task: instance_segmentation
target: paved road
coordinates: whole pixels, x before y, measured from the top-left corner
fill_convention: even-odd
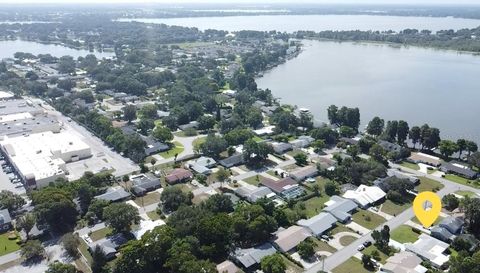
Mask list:
[[[371,233],[371,232],[358,239],[351,244],[334,253],[325,259],[324,264],[324,271],[330,271],[343,263],[358,252],[357,248],[366,241],[372,240]],[[429,175],[413,170],[403,168],[398,165],[392,164],[392,167],[396,168],[398,167],[405,171],[412,173],[419,176],[424,176],[441,182],[445,187],[436,193],[441,197],[459,190],[466,190],[480,193],[480,190],[475,189],[470,187],[458,184],[445,179]],[[395,217],[387,221],[384,225],[388,225],[392,230],[398,227],[414,217],[414,213],[411,207]],[[322,270],[322,263],[319,263],[304,272],[307,273],[316,273]],[[376,229],[380,229],[384,226],[382,225]]]

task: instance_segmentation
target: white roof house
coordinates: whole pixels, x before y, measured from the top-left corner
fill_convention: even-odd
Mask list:
[[[317,215],[311,218],[306,220],[302,219],[297,222],[297,225],[307,228],[311,233],[317,236],[321,235],[328,230],[335,226],[335,224],[337,220],[334,216],[329,213],[323,212],[322,212]]]
[[[13,165],[26,182],[28,186],[41,188],[56,180],[58,178],[65,178],[66,162],[75,161],[92,156],[90,147],[73,134],[67,132],[63,132],[55,134],[52,132],[44,132],[26,136],[12,137],[5,137],[0,143],[1,148],[6,154]]]
[[[294,225],[286,229],[279,229],[275,234],[276,238],[274,242],[281,251],[286,252],[291,250],[296,247],[299,243],[303,241],[312,235],[306,228]]]
[[[439,267],[446,263],[449,259],[449,255],[444,254],[445,250],[449,248],[449,244],[443,242],[430,236],[425,234],[421,234],[418,240],[414,243],[409,243],[405,244],[406,250],[416,254],[424,260],[430,261],[434,266]]]
[[[395,254],[395,255],[387,259],[385,265],[382,266],[380,272],[391,273],[424,273],[429,270],[421,265],[422,260],[412,252],[404,251]]]
[[[371,186],[361,185],[355,190],[347,190],[343,196],[345,198],[350,199],[357,203],[360,207],[364,208],[386,197],[386,193],[378,187],[375,186]]]

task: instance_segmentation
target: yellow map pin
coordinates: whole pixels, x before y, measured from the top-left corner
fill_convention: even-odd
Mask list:
[[[430,227],[435,221],[439,215],[441,211],[442,206],[440,197],[436,194],[432,192],[426,191],[427,192],[422,192],[417,195],[413,203],[413,209],[415,214],[417,218],[422,224],[426,228]]]

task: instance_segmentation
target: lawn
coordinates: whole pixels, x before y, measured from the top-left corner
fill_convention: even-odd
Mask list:
[[[305,269],[301,268],[288,259],[283,255],[282,256],[282,257],[284,261],[287,268],[285,272],[292,273],[301,273],[305,271],[303,270]]]
[[[321,251],[326,251],[332,253],[333,253],[337,250],[331,246],[327,243],[317,239],[315,237],[311,237],[313,241],[314,241],[316,245],[314,248],[316,252]]]
[[[160,217],[156,211],[151,211],[146,213],[149,218],[153,221],[159,220],[160,218]]]
[[[477,181],[475,180],[470,180],[457,175],[451,174],[446,174],[444,178],[453,182],[464,185],[469,186],[476,188],[480,188],[480,187]]]
[[[88,250],[88,246],[84,240],[82,238],[80,241],[80,244],[78,248],[80,252],[86,259],[89,264],[90,265],[91,265],[93,260],[91,255],[89,251]]]
[[[362,251],[362,253],[367,254],[373,256],[372,253],[372,252],[376,251],[380,254],[378,255],[379,259],[378,262],[382,263],[383,264],[385,263],[389,256],[378,249],[375,245],[371,245]]]
[[[154,191],[149,193],[144,196],[136,198],[134,201],[137,205],[142,207],[160,202],[160,193],[156,192],[158,191]]]
[[[4,234],[0,234],[0,256],[2,256],[9,253],[14,252],[20,249],[20,245],[18,244],[16,239],[10,240],[8,237],[10,233],[2,233]]]
[[[390,215],[397,215],[399,214],[410,207],[411,205],[411,203],[398,204],[391,201],[391,200],[386,200],[382,205],[381,207],[381,211]]]
[[[262,179],[264,177],[260,175],[255,175],[253,176],[245,179],[241,179],[245,182],[252,185],[257,186],[258,186]]]
[[[100,229],[93,232],[88,236],[93,240],[91,241],[96,241],[106,237],[108,235],[112,233],[112,229],[108,227],[107,227]]]
[[[261,142],[265,140],[257,136],[254,136],[252,139],[257,142]]]
[[[353,232],[354,234],[354,231],[348,227],[345,226],[341,224],[336,224],[338,225],[329,232],[332,235],[342,232]]]
[[[437,181],[432,179],[421,176],[420,178],[419,176],[420,182],[420,183],[416,188],[418,192],[428,191],[432,191],[435,192],[443,188],[445,186],[444,185]]]
[[[359,211],[352,215],[352,220],[356,223],[368,229],[373,229],[377,227],[383,223],[386,222],[386,219],[372,212],[364,210],[359,210]]]
[[[348,260],[332,270],[332,273],[364,273],[375,272],[375,269],[374,271],[370,271],[364,268],[360,260],[354,257],[350,257]]]
[[[164,158],[170,158],[174,157],[174,156],[179,154],[184,151],[184,148],[182,144],[178,142],[175,141],[174,143],[173,141],[174,147],[169,150],[159,153],[160,156]]]
[[[391,238],[396,241],[400,243],[411,243],[416,242],[420,234],[417,233],[413,231],[411,226],[406,225],[402,225],[397,228],[391,232]]]
[[[477,196],[474,192],[468,191],[456,191],[455,194],[465,197],[475,197]]]
[[[349,235],[348,235],[341,237],[339,240],[340,244],[343,246],[347,246],[354,242],[354,241],[358,239],[357,238]]]
[[[198,150],[200,149],[200,145],[204,143],[206,141],[206,137],[202,137],[195,139],[192,143],[192,144],[194,148],[194,150]]]
[[[435,221],[432,226],[435,225],[436,225],[445,218],[441,217],[440,215]],[[419,220],[418,220],[416,216],[412,218],[411,221],[417,224],[422,225]]]
[[[309,218],[315,216],[321,212],[323,208],[325,203],[329,200],[329,198],[326,194],[322,194],[322,196],[318,197],[314,197],[304,201],[306,213],[306,216]]]
[[[418,164],[411,163],[406,161],[404,161],[400,164],[402,167],[409,168],[415,170],[420,170],[420,168]]]

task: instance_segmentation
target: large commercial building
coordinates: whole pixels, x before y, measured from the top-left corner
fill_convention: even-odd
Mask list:
[[[66,132],[54,133],[49,131],[25,136],[10,137],[6,136],[0,142],[1,148],[11,163],[25,182],[25,187],[36,188],[40,188],[46,186],[57,179],[66,177],[66,163],[80,160],[91,156],[91,152],[90,147],[73,134]]]

